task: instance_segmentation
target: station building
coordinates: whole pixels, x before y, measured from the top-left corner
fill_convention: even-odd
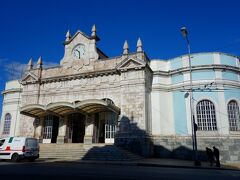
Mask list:
[[[122,54],[116,57],[109,57],[97,47],[97,43],[100,39],[97,35],[95,25],[90,36],[78,30],[72,37],[68,31],[64,45],[64,56],[56,67],[44,68],[41,56],[35,66],[30,59],[26,73],[21,79],[7,82],[5,89],[2,93],[3,101],[0,131],[1,137],[12,136],[29,136],[38,138],[41,143],[77,143],[92,144],[97,143],[114,144],[128,148],[145,156],[189,158],[192,147],[192,123],[190,113],[190,82],[189,59],[188,54],[168,60],[158,59],[149,59],[142,47],[142,42],[138,38],[136,52],[130,53],[127,42],[124,43]],[[238,56],[219,52],[191,53],[193,96],[193,112],[197,126],[197,139],[199,151],[205,152],[205,148],[214,146],[219,147],[222,161],[240,162],[240,115],[239,111],[240,97],[240,64]]]

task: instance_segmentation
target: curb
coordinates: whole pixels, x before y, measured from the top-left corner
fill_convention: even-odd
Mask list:
[[[155,167],[162,167],[177,168],[182,168],[197,169],[204,169],[219,170],[230,170],[239,171],[239,169],[230,168],[220,167],[222,168],[215,167],[211,167],[199,166],[195,166],[179,165],[170,165],[160,164],[144,163],[138,163],[137,166]]]
[[[220,170],[225,170],[240,171],[240,169],[236,168],[218,167],[212,167],[200,166],[182,165],[164,164],[150,163],[138,162],[122,161],[124,162],[116,161],[84,161],[82,160],[78,161],[62,159],[55,159],[55,161],[51,161],[47,163],[68,163],[85,164],[96,164],[113,165],[130,166],[138,166],[153,167],[157,167],[174,168],[181,168],[198,169],[203,169]],[[50,159],[41,159],[41,160],[45,160],[40,162],[38,163],[45,163],[45,161]]]

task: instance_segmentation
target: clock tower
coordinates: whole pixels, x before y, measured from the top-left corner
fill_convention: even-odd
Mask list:
[[[66,39],[64,43],[65,50],[64,55],[64,56],[60,62],[61,66],[71,66],[79,63],[88,66],[94,61],[99,59],[99,54],[98,50],[96,46],[96,43],[99,39],[96,34],[96,29],[95,24],[92,29],[92,33],[90,37],[88,36],[84,33],[79,30],[76,32],[74,36],[71,36],[70,32],[68,31],[66,35]]]

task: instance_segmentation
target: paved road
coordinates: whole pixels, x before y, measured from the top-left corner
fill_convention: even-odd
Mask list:
[[[26,162],[18,163],[4,162],[0,162],[0,180],[5,179],[9,180],[12,179],[19,180],[17,179],[32,180],[49,180],[56,179],[60,180],[81,179],[102,179],[106,180],[111,179],[117,180],[128,179],[139,179],[137,180],[146,179],[152,180],[155,179],[190,179],[199,180],[208,179],[215,180],[213,179],[220,180],[222,179],[227,180],[233,179],[240,180],[240,171],[225,170],[205,169],[174,168],[156,167],[131,166],[115,165],[93,164],[65,163],[48,162],[42,163],[38,162],[32,163]]]

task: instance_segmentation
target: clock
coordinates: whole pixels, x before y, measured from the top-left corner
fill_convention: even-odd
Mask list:
[[[79,59],[83,58],[83,57],[85,54],[85,46],[83,44],[79,44],[75,46],[72,51],[72,55],[75,59]]]

